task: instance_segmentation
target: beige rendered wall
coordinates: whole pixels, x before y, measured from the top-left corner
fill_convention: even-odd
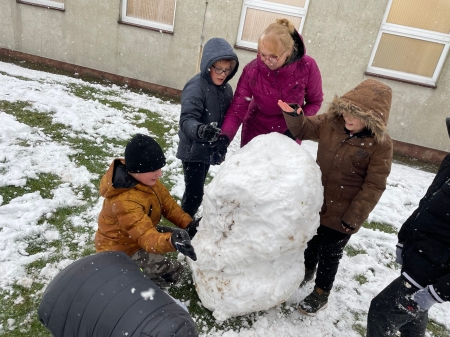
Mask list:
[[[65,0],[65,12],[16,3],[14,0],[0,0],[0,47],[94,69],[181,90],[186,81],[196,73],[201,47],[211,37],[222,37],[235,46],[243,0],[178,0],[173,35],[117,23],[119,19],[120,0]],[[307,53],[315,58],[321,70],[325,99],[321,112],[325,111],[334,94],[341,95],[369,76],[364,75],[388,0],[311,0],[303,32]],[[386,79],[378,79],[392,87],[394,96],[389,123],[389,132],[393,139],[404,142],[450,152],[450,143],[445,126],[445,117],[450,116],[450,63],[447,59],[435,89],[428,88]],[[240,70],[230,84],[235,86],[243,67],[256,56],[255,52],[235,48],[241,63]]]
[[[354,0],[350,1],[334,0],[311,0],[303,34],[306,45],[307,53],[315,58],[322,73],[325,98],[321,111],[324,110],[335,94],[342,95],[365,79],[374,77],[364,75],[388,2],[388,0]],[[388,127],[388,131],[393,139],[404,142],[450,152],[450,143],[445,124],[445,118],[450,116],[450,61],[448,56],[447,60],[442,70],[435,89],[420,86],[387,79],[374,78],[390,86],[393,91],[393,102]]]

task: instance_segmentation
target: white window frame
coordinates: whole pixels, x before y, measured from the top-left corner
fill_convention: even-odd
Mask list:
[[[175,16],[176,10],[177,0],[175,0],[174,11],[173,16],[173,20],[171,25],[169,25],[158,22],[132,17],[126,15],[127,11],[127,4],[128,0],[121,0],[120,21],[124,23],[129,23],[129,24],[148,28],[158,30],[169,32],[174,32],[174,26]]]
[[[387,8],[383,18],[382,24],[373,49],[366,72],[368,74],[380,75],[384,77],[392,78],[433,87],[436,87],[437,80],[442,69],[448,54],[450,46],[450,34],[446,34],[438,32],[415,28],[389,23],[386,22],[388,16],[390,11],[393,0],[389,0]],[[427,77],[409,73],[371,66],[372,63],[375,56],[383,33],[437,43],[444,45],[444,47],[432,77]]]
[[[242,36],[246,14],[248,8],[262,10],[280,14],[285,15],[293,16],[302,18],[300,25],[300,27],[295,27],[301,35],[304,24],[310,0],[305,0],[305,7],[301,8],[293,6],[276,3],[272,3],[267,1],[257,0],[244,0],[238,31],[236,45],[242,47],[250,49],[257,50],[257,43],[242,40]]]
[[[64,10],[64,3],[48,0],[19,0],[18,3],[29,4],[33,5],[37,5],[45,7],[53,8],[61,10]]]

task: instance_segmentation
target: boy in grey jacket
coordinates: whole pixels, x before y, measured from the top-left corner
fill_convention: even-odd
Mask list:
[[[228,42],[221,38],[212,38],[205,44],[200,67],[201,71],[188,81],[184,87],[181,99],[181,114],[179,124],[180,128],[178,134],[180,139],[176,156],[182,160],[185,184],[185,190],[180,207],[193,218],[202,202],[205,181],[210,165],[220,164],[224,159],[225,154],[215,153],[210,146],[211,142],[215,141],[221,132],[220,128],[233,96],[233,91],[228,81],[232,79],[238,69],[239,64],[237,56]]]

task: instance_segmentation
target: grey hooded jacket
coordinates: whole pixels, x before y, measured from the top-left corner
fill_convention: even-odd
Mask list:
[[[228,42],[222,38],[212,38],[205,44],[200,67],[201,72],[196,75],[186,83],[183,90],[181,100],[181,112],[179,126],[179,144],[176,156],[183,161],[190,162],[203,162],[209,164],[216,164],[212,158],[208,142],[200,139],[197,134],[198,127],[202,124],[208,124],[212,122],[217,122],[220,129],[233,96],[233,91],[228,81],[232,79],[238,69],[239,64],[237,56]],[[211,67],[217,60],[230,59],[235,61],[235,66],[222,85],[215,85],[212,80],[209,71]]]

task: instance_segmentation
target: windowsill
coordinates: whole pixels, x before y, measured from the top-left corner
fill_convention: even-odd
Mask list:
[[[364,74],[370,76],[381,78],[389,79],[390,80],[397,81],[410,84],[436,89],[437,87],[436,85],[424,84],[424,83],[407,80],[401,79],[394,77],[383,75],[378,74],[365,71]]]
[[[248,51],[257,52],[257,49],[253,48],[246,47],[240,46],[235,44],[234,47],[236,49],[246,50]]]
[[[31,2],[20,0],[16,0],[16,3],[27,5],[29,5],[43,8],[55,10],[64,12],[65,10],[64,8],[54,7],[55,6],[40,4]]]
[[[154,31],[166,34],[173,35],[174,33],[175,32],[166,30],[158,28],[157,28],[141,25],[123,21],[119,20],[118,23],[121,24],[135,27],[145,29]]]

